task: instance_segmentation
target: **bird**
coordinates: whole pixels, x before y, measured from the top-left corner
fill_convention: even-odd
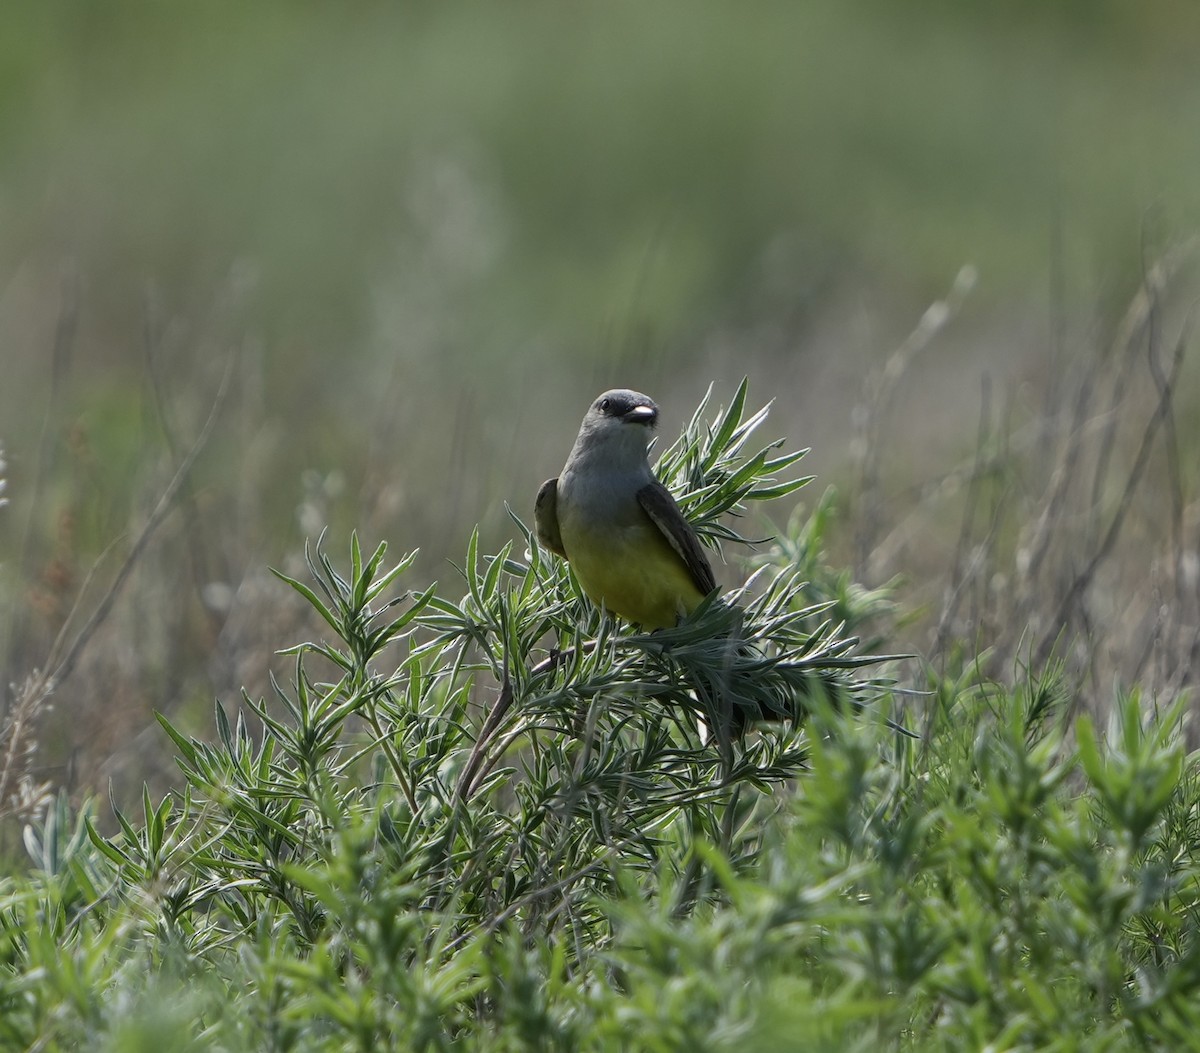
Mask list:
[[[716,588],[714,574],[697,535],[667,488],[655,477],[648,460],[648,450],[660,409],[649,396],[623,387],[606,391],[591,403],[560,475],[541,484],[535,503],[535,532],[541,546],[568,560],[584,593],[598,606],[649,631],[673,627]]]

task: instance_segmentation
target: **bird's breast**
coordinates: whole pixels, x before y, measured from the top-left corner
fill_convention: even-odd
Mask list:
[[[568,480],[565,488],[560,477],[558,496],[558,520],[564,549],[583,591],[597,604],[648,629],[671,626],[703,598],[682,560],[639,504],[636,495],[642,483],[631,479],[624,485],[598,481],[580,487],[578,480]]]

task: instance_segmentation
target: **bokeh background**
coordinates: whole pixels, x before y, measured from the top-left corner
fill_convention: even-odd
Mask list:
[[[0,510],[0,668],[11,700],[100,603],[212,408],[226,369],[232,381],[194,468],[73,666],[40,710],[36,771],[56,786],[129,788],[170,760],[152,710],[204,731],[214,698],[264,692],[274,652],[311,631],[268,565],[296,571],[305,540],[327,527],[336,553],[350,532],[422,553],[416,578],[452,582],[473,525],[490,551],[516,534],[504,505],[527,517],[539,482],[558,471],[588,401],[615,383],[653,394],[671,436],[711,383],[720,401],[748,374],[753,402],[775,399],[768,431],[811,449],[804,505],[839,487],[831,553],[870,586],[901,576],[898,642],[924,653],[950,636],[1017,656],[1030,618],[1043,634],[1082,635],[1098,697],[1108,677],[1146,676],[1146,647],[1192,655],[1167,670],[1183,685],[1194,663],[1194,488],[1196,368],[1185,356],[1141,468],[1137,453],[1162,391],[1148,363],[1169,365],[1196,290],[1187,247],[1200,211],[1200,6],[1123,0],[720,3],[382,3],[11,0],[0,39],[0,424],[9,503]],[[1087,615],[1057,625],[1054,612],[1117,513],[1126,517],[1103,562],[1114,569]],[[1034,569],[1050,595],[995,600],[1029,563],[1025,538],[1045,519],[1065,528],[1058,558]],[[1052,500],[1064,473],[1088,479],[1078,503]],[[1085,457],[1066,456],[1086,427],[1111,440]]]

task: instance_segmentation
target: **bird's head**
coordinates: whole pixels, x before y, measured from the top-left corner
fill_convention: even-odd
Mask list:
[[[658,405],[646,395],[627,389],[614,389],[605,392],[593,402],[583,420],[576,446],[583,446],[592,451],[603,447],[605,457],[612,463],[634,465],[644,463],[648,446],[658,418]]]

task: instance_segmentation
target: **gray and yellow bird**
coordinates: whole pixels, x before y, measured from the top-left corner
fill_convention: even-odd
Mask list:
[[[658,406],[646,395],[627,389],[613,389],[599,396],[590,407],[560,475],[543,483],[536,498],[535,525],[539,543],[569,561],[583,590],[596,604],[648,630],[673,626],[716,587],[713,572],[697,537],[668,490],[655,478],[646,455],[658,416]]]

